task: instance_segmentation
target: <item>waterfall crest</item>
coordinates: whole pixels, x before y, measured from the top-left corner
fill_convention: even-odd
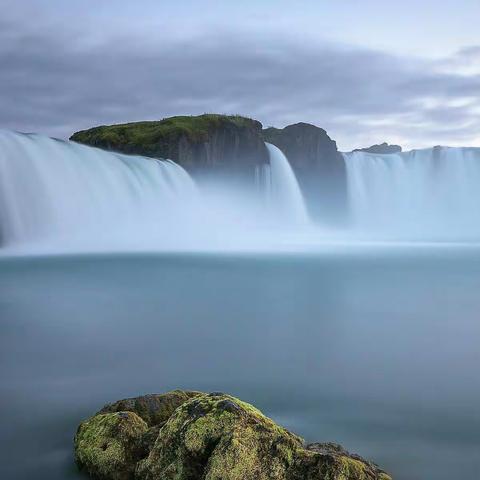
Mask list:
[[[353,219],[354,227],[357,231],[385,237],[430,240],[440,239],[455,240],[480,239],[480,223],[479,219],[480,197],[480,148],[460,148],[437,147],[429,149],[425,149],[387,155],[358,152],[344,154],[346,165],[350,207]]]

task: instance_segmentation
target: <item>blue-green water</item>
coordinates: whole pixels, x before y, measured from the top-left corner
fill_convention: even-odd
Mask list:
[[[2,413],[0,432],[0,479],[73,479],[78,476],[72,462],[72,440],[77,424],[107,402],[127,396],[184,388],[230,392],[260,407],[276,420],[310,440],[334,441],[379,463],[399,480],[478,478],[480,468],[480,383],[478,372],[480,361],[480,255],[476,250],[438,250],[434,252],[368,252],[352,254],[257,256],[169,255],[99,256],[0,259],[0,397]]]

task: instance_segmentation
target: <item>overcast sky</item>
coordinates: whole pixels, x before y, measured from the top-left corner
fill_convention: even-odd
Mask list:
[[[212,112],[247,115],[259,119],[266,126],[282,126],[301,121],[310,122],[325,128],[341,149],[346,150],[383,141],[399,143],[408,148],[436,145],[480,145],[480,0],[241,0],[175,0],[0,0],[0,128],[39,132],[66,139],[75,131],[96,125],[160,118],[173,115]]]

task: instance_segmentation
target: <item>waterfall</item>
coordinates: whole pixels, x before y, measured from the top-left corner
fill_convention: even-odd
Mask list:
[[[33,134],[23,134],[0,130],[0,249],[44,245],[51,251],[166,249],[259,249],[306,242],[310,245],[334,238],[335,232],[313,228],[309,221],[301,191],[288,160],[277,147],[267,144],[270,163],[258,168],[255,175],[261,196],[253,195],[251,189],[231,187],[220,179],[215,186],[198,187],[186,171],[172,161],[125,155]],[[480,240],[480,148],[435,148],[385,155],[360,152],[345,154],[352,226],[347,232],[339,232],[343,241],[360,237],[409,240]]]
[[[2,249],[20,246],[47,245],[50,251],[108,250],[116,245],[121,249],[219,249],[268,248],[293,242],[321,243],[326,233],[323,229],[312,230],[300,188],[288,160],[277,147],[267,144],[270,163],[256,169],[256,178],[261,196],[252,195],[252,190],[231,187],[220,180],[213,190],[197,186],[187,172],[172,161],[125,155],[33,134],[23,134],[0,130],[0,244]],[[348,232],[340,232],[342,239],[363,237],[396,240],[480,240],[480,148],[435,148],[385,155],[360,152],[344,154],[346,168],[352,225]]]
[[[142,226],[142,233],[148,236],[160,223],[165,231],[169,224],[186,214],[189,207],[196,203],[197,193],[195,185],[189,176],[182,168],[170,161],[162,161],[118,154],[37,135],[0,131],[0,232],[3,245],[37,242],[42,240],[59,243],[72,240],[94,242],[120,235],[126,237]]]
[[[268,145],[271,161],[269,166],[261,172],[264,204],[247,188],[243,189],[225,184],[220,180],[208,189],[198,187],[184,169],[171,161],[119,154],[66,141],[57,140],[34,134],[24,134],[0,130],[0,246],[4,249],[47,250],[48,252],[113,250],[216,249],[259,248],[277,237],[279,231],[285,232],[307,219],[302,197],[294,175],[284,155],[275,147]]]
[[[377,236],[428,240],[443,239],[454,240],[480,239],[480,148],[458,148],[436,147],[431,149],[416,150],[395,154],[374,154],[359,152],[344,154],[346,164],[350,206],[355,230]]]
[[[298,183],[294,173],[286,157],[279,148],[271,144],[266,143],[269,153],[269,164],[263,166],[257,174],[260,183],[261,189],[264,193],[269,209],[286,222],[297,225],[306,225],[309,221],[305,203]]]

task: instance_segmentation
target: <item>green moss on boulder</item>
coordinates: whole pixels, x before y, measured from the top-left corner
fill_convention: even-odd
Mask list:
[[[133,412],[120,412],[107,414],[98,414],[81,424],[78,429],[75,438],[75,460],[79,468],[89,473],[93,478],[115,480],[127,480],[133,477],[135,467],[141,456],[140,438],[149,430],[147,424]]]
[[[254,479],[261,480],[286,478],[287,471],[291,467],[297,450],[302,448],[302,440],[274,423],[253,407],[231,396],[222,394],[210,394],[197,397],[179,407],[164,426],[150,454],[139,466],[138,477],[146,480],[165,479],[245,480]]]
[[[96,478],[102,480],[324,480],[390,480],[389,476],[374,464],[347,452],[340,446],[333,444],[313,444],[306,446],[301,438],[278,425],[254,407],[234,397],[221,393],[202,394],[198,392],[175,391],[162,395],[153,395],[120,401],[106,407],[96,415],[80,425],[75,441],[75,457],[78,465]],[[125,407],[132,411],[116,412]]]
[[[333,480],[391,480],[391,477],[372,462],[365,460],[359,456],[348,452],[339,445],[332,443],[314,443],[306,446],[306,448],[299,452],[293,475],[290,480],[312,479]]]

